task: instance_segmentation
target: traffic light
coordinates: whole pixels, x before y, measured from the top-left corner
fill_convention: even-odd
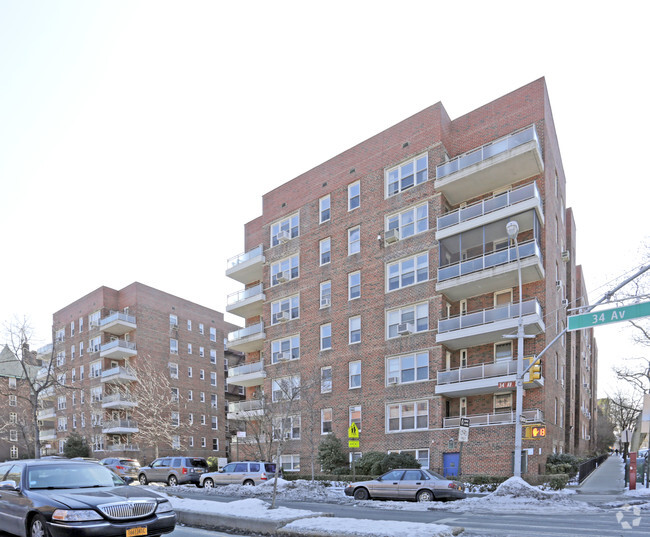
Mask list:
[[[532,381],[537,380],[541,378],[541,370],[542,364],[541,359],[542,358],[538,359],[537,360],[531,368],[530,373],[530,381]]]

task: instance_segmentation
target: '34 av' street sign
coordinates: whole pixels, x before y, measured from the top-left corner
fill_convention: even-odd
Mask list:
[[[645,302],[612,309],[604,310],[575,315],[568,317],[568,330],[571,331],[612,323],[625,321],[646,316],[650,316],[650,302]]]

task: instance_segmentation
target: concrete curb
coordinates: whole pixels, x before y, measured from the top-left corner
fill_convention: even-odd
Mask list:
[[[284,537],[351,537],[355,534],[345,533],[338,534],[330,532],[322,532],[315,530],[305,530],[299,531],[288,528],[279,528],[277,535]],[[464,527],[450,527],[449,532],[439,533],[440,532],[431,533],[431,537],[440,537],[450,535],[457,536],[464,532]]]

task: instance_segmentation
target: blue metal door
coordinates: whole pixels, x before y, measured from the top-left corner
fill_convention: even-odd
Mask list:
[[[455,452],[453,453],[443,453],[443,472],[445,477],[457,477],[460,459],[460,452]]]

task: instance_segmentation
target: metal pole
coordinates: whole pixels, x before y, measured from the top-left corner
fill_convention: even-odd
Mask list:
[[[522,304],[523,300],[522,287],[521,262],[518,247],[518,241],[515,233],[514,240],[517,259],[517,264],[519,288],[519,311],[517,335],[517,364],[516,387],[515,427],[514,477],[521,477],[522,436],[522,427],[521,422],[523,402],[523,366],[524,344],[524,330],[522,314]]]

